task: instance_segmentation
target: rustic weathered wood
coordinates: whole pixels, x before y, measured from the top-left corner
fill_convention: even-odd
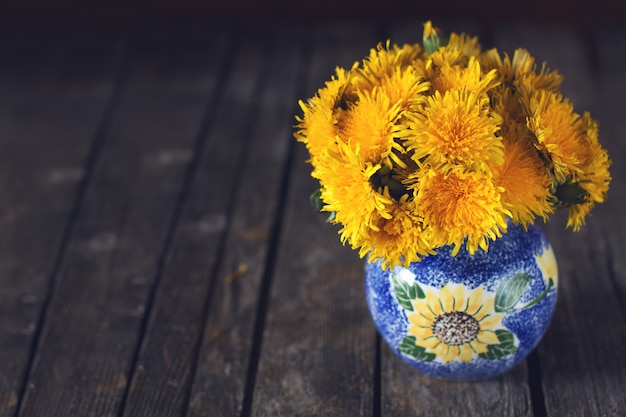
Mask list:
[[[615,235],[614,220],[621,216],[623,196],[596,208],[581,231],[577,233],[565,229],[564,211],[546,226],[559,263],[559,299],[553,321],[538,349],[546,413],[552,416],[568,415],[611,416],[621,415],[626,405],[626,396],[622,388],[626,385],[626,359],[621,355],[612,353],[626,350],[626,328],[612,276],[615,270],[612,259],[607,253],[609,236]],[[496,32],[496,43],[507,49],[516,44],[525,47],[541,61],[546,60],[551,68],[557,68],[566,76],[562,92],[570,98],[578,112],[589,110],[602,124],[603,114],[597,101],[603,96],[598,93],[598,81],[591,58],[597,55],[597,51],[591,50],[584,33],[572,31],[562,27],[552,28],[522,27],[512,28],[510,26]],[[619,138],[611,135],[605,136],[601,130],[600,140],[614,148]],[[624,152],[611,155],[619,161]],[[608,90],[614,87],[609,84],[604,86]]]
[[[335,229],[325,222],[326,216],[313,212],[308,197],[317,185],[310,177],[310,168],[304,162],[308,159],[303,144],[297,144],[285,207],[285,215],[275,273],[273,278],[252,405],[252,416],[302,416],[317,415],[350,416],[373,416],[374,391],[375,331],[367,310],[363,286],[363,265],[356,254],[347,247],[341,246]],[[304,99],[312,95],[331,75],[337,65],[349,67],[356,60],[362,59],[378,39],[371,26],[341,23],[317,28],[309,63],[310,72]]]
[[[81,196],[81,185],[88,167],[90,149],[97,140],[99,126],[107,116],[107,106],[113,91],[120,60],[120,48],[116,42],[104,43],[94,36],[79,38],[4,34],[0,43],[0,231],[0,416],[14,416],[21,396],[25,377],[31,363],[31,350],[39,335],[42,316],[46,311],[49,289],[54,287],[59,257],[64,253],[67,233],[71,230],[74,209]],[[79,66],[72,57],[83,56]]]
[[[497,416],[532,416],[529,388],[526,384],[527,374],[525,363],[520,364],[506,374],[492,379],[476,382],[453,382],[439,380],[417,372],[399,359],[385,345],[383,353],[382,388],[382,416]]]
[[[259,335],[276,246],[276,238],[282,218],[283,183],[287,180],[289,151],[293,145],[291,126],[297,99],[295,92],[303,71],[301,36],[293,37],[292,26],[282,29],[276,28],[270,36],[248,31],[242,39],[243,45],[238,52],[240,67],[251,60],[251,51],[259,51],[252,56],[258,61],[264,61],[252,85],[241,98],[244,103],[234,101],[222,110],[223,115],[233,112],[246,115],[247,123],[234,130],[226,117],[213,131],[210,139],[217,147],[220,142],[238,143],[242,157],[232,157],[227,172],[215,172],[214,152],[205,152],[191,199],[198,215],[209,210],[227,219],[226,229],[200,240],[192,237],[198,233],[191,219],[182,221],[181,234],[173,251],[181,251],[178,266],[173,265],[171,272],[175,279],[179,279],[180,270],[207,270],[210,274],[206,279],[207,290],[192,296],[188,303],[209,303],[205,328],[194,328],[203,338],[199,352],[190,352],[188,362],[182,366],[191,368],[189,373],[194,379],[189,401],[188,416],[239,416],[249,411],[250,396],[258,359]],[[249,69],[233,71],[228,91],[231,95],[243,78]],[[206,181],[219,175],[233,177],[233,183],[212,183],[213,192],[207,192]],[[181,317],[181,321],[202,323],[202,317]],[[231,192],[229,201],[219,201],[218,194],[227,194]],[[154,332],[162,332],[162,322],[155,323]],[[171,297],[164,297],[162,303],[171,303]],[[205,256],[190,257],[195,252]],[[198,297],[204,293],[207,300]]]
[[[168,258],[136,367],[125,416],[184,415],[189,405],[191,385],[198,367],[189,415],[240,415],[254,328],[255,309],[276,207],[286,152],[285,111],[285,93],[293,86],[296,74],[293,43],[287,53],[292,63],[284,64],[286,50],[270,50],[270,45],[275,45],[259,29],[238,31],[239,37],[229,70],[221,81],[224,87],[208,133]],[[204,347],[200,349],[208,306],[210,315]]]
[[[219,35],[200,39],[186,38],[183,43],[172,32],[159,39],[159,33],[146,33],[129,42],[129,60],[127,74],[112,119],[105,129],[106,137],[95,162],[72,236],[53,290],[19,416],[113,416],[118,414],[124,395],[137,344],[141,336],[143,318],[150,303],[151,288],[158,275],[161,255],[167,243],[169,224],[174,218],[177,203],[207,105],[215,88],[219,66],[213,63],[220,55],[221,40]]]
[[[596,106],[600,118],[600,135],[614,163],[611,168],[613,178],[607,204],[599,207],[592,220],[598,217],[602,218],[602,232],[606,239],[605,254],[609,268],[609,274],[616,291],[623,314],[626,316],[626,260],[623,249],[624,236],[626,232],[626,219],[623,213],[626,206],[626,164],[622,161],[626,161],[626,122],[624,118],[622,102],[626,96],[626,81],[623,75],[626,70],[626,63],[623,58],[626,54],[626,31],[621,27],[606,27],[597,33],[590,46],[594,52],[595,64],[598,93],[598,98]]]

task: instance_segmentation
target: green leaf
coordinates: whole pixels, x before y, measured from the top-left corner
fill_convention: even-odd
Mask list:
[[[488,349],[487,352],[481,353],[478,355],[482,358],[488,360],[495,360],[514,353],[517,351],[517,347],[515,345],[515,340],[513,335],[509,330],[500,329],[495,331],[497,337],[500,343],[496,344],[488,345]]]
[[[496,335],[498,339],[501,344],[514,344],[515,339],[513,334],[509,331],[504,329],[497,329],[499,330],[495,330]]]
[[[318,189],[312,193],[309,198],[310,202],[314,209],[318,212],[322,212],[325,205],[321,197],[321,189]],[[331,223],[335,220],[336,216],[336,211],[331,211],[326,221]]]
[[[321,198],[321,189],[317,189],[309,196],[311,204],[316,211],[320,213],[324,206],[324,203]]]
[[[509,279],[502,282],[497,289],[495,299],[495,312],[504,312],[513,308],[519,301],[522,295],[532,278],[530,275],[521,273]]]
[[[411,294],[411,290],[409,285],[392,274],[391,278],[394,290],[395,295],[398,302],[405,310],[412,311],[414,310],[411,301],[412,299]]]
[[[432,362],[437,356],[433,353],[426,352],[424,347],[418,346],[416,344],[416,336],[406,336],[400,344],[398,348],[401,352],[418,360],[426,362]]]
[[[410,293],[411,299],[421,299],[425,298],[425,294],[421,287],[418,283],[414,282],[410,287]]]
[[[411,283],[411,284],[399,278],[395,274],[391,274],[391,279],[396,298],[399,304],[405,309],[409,311],[414,311],[411,301],[420,298],[425,298],[425,294],[417,282]]]

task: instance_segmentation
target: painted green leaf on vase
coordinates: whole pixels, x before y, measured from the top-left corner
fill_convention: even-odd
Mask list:
[[[425,298],[425,294],[419,284],[415,282],[411,283],[407,282],[392,274],[391,279],[397,301],[403,308],[409,311],[414,311],[411,301],[420,298]]]
[[[502,329],[495,330],[495,332],[499,342],[500,343],[488,345],[488,349],[487,352],[481,353],[479,355],[481,358],[489,360],[495,360],[514,353],[517,351],[517,346],[515,346],[515,340],[514,336],[510,331]]]
[[[406,336],[400,344],[398,349],[403,353],[408,355],[418,360],[425,362],[430,362],[434,360],[436,356],[434,353],[426,352],[425,348],[420,346],[416,346],[416,336]]]
[[[532,278],[529,274],[520,273],[502,282],[497,288],[494,307],[496,312],[505,312],[513,308],[519,301],[523,293],[530,282]]]

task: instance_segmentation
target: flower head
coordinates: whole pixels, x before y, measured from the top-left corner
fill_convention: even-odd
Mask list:
[[[424,218],[425,223],[432,227],[432,240],[440,245],[454,245],[454,255],[458,252],[461,245],[465,242],[467,249],[473,254],[479,247],[487,251],[488,239],[495,240],[507,227],[505,217],[509,213],[504,206],[501,199],[501,189],[495,185],[490,174],[478,172],[469,173],[458,171],[453,171],[448,174],[437,171],[430,171],[420,179],[416,200]]]
[[[502,189],[502,203],[509,211],[514,222],[527,226],[533,223],[537,216],[545,221],[554,209],[550,202],[550,189],[551,181],[546,164],[535,147],[529,134],[524,126],[512,124],[507,130],[504,139],[504,161],[503,165],[493,164],[492,169],[495,184]]]
[[[441,166],[445,169],[481,167],[488,161],[503,162],[502,139],[497,136],[501,119],[490,111],[489,102],[487,95],[455,89],[442,94],[437,91],[429,97],[423,109],[408,116],[407,128],[398,134],[406,140],[407,148],[412,151],[412,159],[421,165]]]

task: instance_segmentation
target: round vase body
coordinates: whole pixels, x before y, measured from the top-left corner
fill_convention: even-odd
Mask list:
[[[550,323],[556,303],[558,271],[554,253],[546,237],[539,227],[533,225],[526,230],[520,226],[510,224],[507,233],[490,244],[488,252],[480,250],[471,255],[462,248],[456,256],[451,256],[451,248],[441,248],[436,255],[427,256],[422,261],[384,271],[379,263],[367,263],[365,271],[366,295],[369,309],[378,331],[387,344],[400,358],[419,371],[438,378],[452,380],[479,380],[493,377],[509,370],[526,357],[537,345]]]

